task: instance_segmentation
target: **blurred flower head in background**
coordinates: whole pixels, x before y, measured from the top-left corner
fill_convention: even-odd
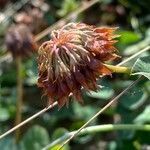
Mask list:
[[[116,53],[116,49],[113,44],[117,41],[113,39],[117,37],[113,32],[117,29],[115,28],[101,27],[99,28],[81,23],[70,23],[58,30],[54,30],[51,34],[51,40],[48,41],[42,44],[38,51],[39,55],[38,60],[39,69],[39,73],[38,86],[44,89],[45,95],[48,95],[49,100],[50,104],[57,100],[60,107],[67,103],[68,103],[69,96],[73,96],[77,101],[82,102],[81,89],[83,88],[88,91],[91,90],[95,91],[98,87],[95,81],[102,75],[111,75],[111,71],[102,64],[106,61],[112,60],[117,57]]]
[[[7,49],[8,50],[12,53],[13,57],[21,56],[22,57],[27,57],[31,55],[33,51],[34,50],[36,49],[36,45],[34,41],[33,35],[32,34],[27,26],[22,24],[17,24],[19,25],[14,25],[10,26],[10,27],[7,32],[5,39],[5,41]]]
[[[27,25],[31,32],[35,34],[39,33],[46,25],[46,23],[44,19],[44,13],[38,8],[28,8],[28,10],[20,12],[15,15],[14,19],[17,24],[23,24]]]

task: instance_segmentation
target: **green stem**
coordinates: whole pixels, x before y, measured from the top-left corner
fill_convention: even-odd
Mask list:
[[[120,130],[137,130],[150,131],[150,125],[146,125],[145,123],[145,125],[129,124],[108,124],[106,125],[98,125],[84,128],[78,135],[91,134],[99,132],[117,131]],[[47,150],[55,146],[56,145],[63,143],[63,142],[74,134],[76,133],[76,131],[72,131],[74,132],[67,133],[61,137],[57,139],[50,144],[48,145],[44,148],[41,150]]]
[[[114,73],[123,73],[130,74],[131,69],[127,67],[115,66],[113,65],[103,64]]]
[[[16,110],[16,116],[15,125],[17,125],[21,122],[22,118],[22,107],[23,103],[22,105],[23,101],[23,85],[22,70],[22,61],[21,57],[18,56],[16,59],[17,71],[17,95]],[[18,142],[20,135],[20,129],[17,129],[15,133],[16,142]]]

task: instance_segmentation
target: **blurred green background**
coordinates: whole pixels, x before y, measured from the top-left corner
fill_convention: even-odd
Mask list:
[[[112,77],[106,77],[97,82],[102,86],[101,90],[96,93],[95,92],[87,93],[83,90],[84,103],[83,105],[79,104],[75,101],[70,101],[69,107],[63,107],[62,109],[54,108],[33,120],[21,128],[21,136],[18,144],[15,144],[14,133],[11,134],[1,140],[0,141],[0,150],[40,150],[48,144],[55,140],[66,132],[76,130],[87,121],[101,108],[106,104],[115,96],[137,78],[136,76],[132,76],[120,74],[113,74]],[[38,8],[43,16],[36,22],[31,23],[31,27],[34,28],[33,34],[36,35],[59,20],[71,13],[75,13],[82,5],[86,5],[93,0],[47,0],[43,1],[37,0],[26,1],[8,0],[0,0],[0,82],[0,135],[12,127],[13,127],[16,113],[16,75],[17,77],[15,63],[11,58],[3,60],[4,57],[8,55],[4,41],[7,30],[11,24],[16,24],[18,15],[25,11],[30,17],[32,9]],[[72,16],[68,22],[83,22],[91,25],[102,26],[115,26],[119,27],[117,32],[121,35],[118,39],[118,43],[116,45],[118,49],[118,54],[123,57],[117,62],[111,62],[114,64],[138,52],[140,49],[145,47],[150,44],[150,1],[146,0],[100,0],[97,3],[78,15]],[[115,123],[116,124],[141,124],[150,123],[150,82],[145,78],[123,96],[118,102],[114,104],[89,125],[111,124]],[[114,131],[116,132],[96,133],[77,137],[62,149],[66,150],[150,150],[150,132],[138,131]],[[37,63],[37,56],[36,52],[29,58],[24,59],[23,64],[22,74],[24,81],[23,112],[22,111],[23,120],[29,117],[45,107],[46,105],[46,97],[42,98],[42,91],[38,89],[36,84],[38,76]],[[49,38],[49,34],[37,43],[39,44],[43,41]],[[132,67],[135,60],[128,62],[127,66]],[[145,52],[141,56],[147,56],[149,52]],[[57,146],[50,149],[55,150]]]

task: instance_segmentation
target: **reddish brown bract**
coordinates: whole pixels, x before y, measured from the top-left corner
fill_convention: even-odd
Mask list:
[[[98,28],[81,23],[70,23],[65,26],[59,30],[53,31],[51,34],[51,40],[46,42],[42,44],[38,51],[39,55],[38,62],[39,69],[39,73],[38,86],[44,89],[45,95],[48,95],[49,100],[50,104],[57,100],[60,107],[69,101],[69,96],[73,96],[77,101],[82,101],[81,90],[82,87],[87,90],[97,90],[97,86],[96,81],[101,75],[110,75],[111,71],[103,65],[103,62],[111,60],[117,57],[116,53],[116,48],[112,45],[117,41],[113,39],[118,36],[113,33],[117,28],[108,28],[106,27]]]

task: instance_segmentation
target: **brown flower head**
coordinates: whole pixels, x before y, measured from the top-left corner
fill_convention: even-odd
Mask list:
[[[87,90],[97,90],[97,86],[96,81],[100,75],[110,75],[111,71],[106,67],[103,64],[104,61],[108,61],[113,59],[118,56],[114,54],[117,49],[112,45],[117,41],[113,38],[118,37],[112,33],[117,29],[115,28],[110,28],[104,27],[98,28],[81,23],[70,23],[65,26],[59,30],[53,31],[51,34],[51,40],[48,41],[42,44],[38,51],[39,55],[38,62],[39,69],[39,73],[38,86],[42,88],[45,92],[45,95],[48,95],[49,100],[50,104],[57,100],[60,107],[64,105],[64,104],[68,102],[68,97],[73,96],[77,100],[81,102],[82,101],[81,90],[83,88]]]
[[[23,24],[27,25],[31,32],[35,34],[35,33],[39,33],[46,25],[46,23],[44,19],[43,18],[44,14],[40,9],[36,8],[29,8],[28,11],[24,11],[20,12],[15,15],[14,19],[17,24]]]
[[[13,57],[20,56],[24,57],[25,56],[29,56],[36,47],[36,45],[34,41],[32,33],[30,31],[27,26],[22,24],[17,24],[19,25],[14,25],[9,28],[7,33],[6,36],[5,41],[7,49],[12,52]]]

